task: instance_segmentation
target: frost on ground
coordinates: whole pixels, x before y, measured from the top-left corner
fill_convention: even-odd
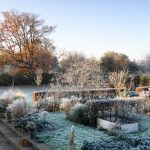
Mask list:
[[[128,142],[122,142],[119,138],[114,141],[114,137],[110,136],[105,132],[96,130],[96,129],[81,125],[74,123],[65,119],[65,117],[64,113],[56,112],[54,113],[49,113],[49,115],[46,120],[50,122],[54,125],[56,126],[56,130],[51,131],[47,132],[48,131],[44,132],[38,133],[38,137],[43,140],[52,147],[57,150],[66,150],[68,146],[68,145],[70,130],[73,124],[75,127],[75,147],[77,150],[81,149],[82,145],[85,140],[89,142],[89,144],[93,145],[94,143],[95,150],[99,150],[98,146],[96,149],[96,142],[100,147],[101,143],[100,145],[101,141],[104,145],[105,142],[108,147],[108,141],[110,144],[109,146],[116,146],[116,150],[118,150],[117,148],[123,147],[124,145],[130,147],[132,146],[128,145]],[[148,116],[144,116],[140,115],[140,118],[142,118],[139,123],[139,125],[140,131],[136,133],[126,135],[120,138],[125,138],[130,141],[134,141],[133,142],[132,144],[137,141],[141,142],[136,144],[138,144],[138,145],[146,143],[149,146],[148,144],[150,144],[150,139],[146,136],[149,136],[150,138],[150,125],[149,127],[150,121],[150,117]],[[144,137],[146,139],[143,141]],[[93,150],[93,146],[92,149]]]
[[[80,149],[83,144],[83,142],[85,139],[89,141],[97,141],[102,138],[105,139],[110,139],[110,137],[106,134],[102,132],[92,128],[85,126],[77,124],[74,123],[65,119],[65,117],[64,113],[59,113],[60,112],[56,113],[50,113],[50,114],[47,119],[47,121],[49,120],[52,124],[56,126],[57,129],[52,131],[46,132],[38,133],[38,137],[39,137],[43,140],[48,144],[53,147],[57,150],[66,150],[68,146],[70,130],[73,124],[75,128],[75,139],[74,144],[75,142],[75,148],[78,150]]]

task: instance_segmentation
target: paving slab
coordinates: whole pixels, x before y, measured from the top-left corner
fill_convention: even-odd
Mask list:
[[[53,150],[50,147],[43,143],[38,143],[33,140],[30,140],[27,134],[26,134],[22,132],[18,131],[15,129],[8,123],[4,120],[0,119],[0,135],[3,140],[3,138],[5,139],[2,143],[5,143],[2,145],[6,147],[8,146],[8,148],[10,147],[8,145],[12,145],[11,149],[10,149],[7,150]],[[31,144],[30,147],[23,147],[19,144],[19,140],[23,138],[23,139],[27,139]],[[0,150],[6,150],[4,149],[0,147]],[[0,144],[1,142],[0,140]],[[0,145],[1,147],[1,144]]]

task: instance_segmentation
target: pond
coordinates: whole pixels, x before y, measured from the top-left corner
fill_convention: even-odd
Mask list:
[[[73,125],[74,125],[75,129],[75,140],[74,138],[75,148],[77,150],[79,150],[83,144],[84,139],[85,140],[92,141],[98,141],[102,138],[105,139],[109,139],[110,137],[105,133],[96,129],[74,123],[66,119],[65,120],[65,116],[63,112],[52,112],[54,113],[49,113],[49,115],[47,119],[47,121],[51,122],[56,128],[56,130],[49,131],[38,133],[38,137],[43,140],[44,140],[46,144],[50,145],[54,150],[66,150],[68,149],[68,145],[70,130]]]

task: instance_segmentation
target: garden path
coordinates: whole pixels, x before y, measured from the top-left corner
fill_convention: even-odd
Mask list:
[[[1,121],[0,122],[0,144],[1,142],[0,146],[0,150],[34,150],[30,147],[21,147],[19,144],[19,142],[18,135],[9,128]]]
[[[27,135],[21,132],[17,131],[13,128],[12,128],[10,124],[6,123],[6,121],[0,119],[0,150],[34,150],[32,149],[41,150],[51,150],[51,148],[45,144],[43,143],[37,143],[36,141],[28,139],[28,135]],[[23,138],[23,139],[27,139],[31,144],[31,146],[29,147],[23,147],[19,144],[19,140]]]
[[[0,150],[15,150],[15,148],[11,145],[10,144],[3,136],[0,132]]]

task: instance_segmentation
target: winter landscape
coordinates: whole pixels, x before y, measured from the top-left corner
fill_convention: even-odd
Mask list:
[[[117,0],[111,1],[73,1],[59,0],[46,2],[31,0],[33,2],[20,2],[16,0],[12,3],[10,0],[2,1],[0,3],[0,87],[0,150],[150,150],[150,69],[149,30],[150,23],[146,18],[150,13],[149,8],[150,2],[146,0],[142,1],[122,1]]]

